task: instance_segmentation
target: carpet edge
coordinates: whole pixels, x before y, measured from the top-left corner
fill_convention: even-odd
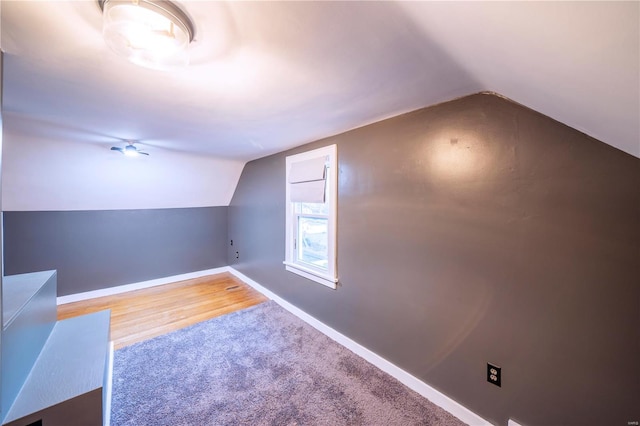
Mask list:
[[[283,308],[333,340],[377,367],[422,396],[467,424],[475,426],[492,426],[494,425],[451,398],[377,354],[330,327],[279,296],[239,271],[232,267],[228,267],[230,273],[281,306]]]

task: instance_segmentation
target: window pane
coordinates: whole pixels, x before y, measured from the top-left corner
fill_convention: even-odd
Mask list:
[[[300,216],[298,219],[298,241],[297,260],[311,265],[319,269],[327,270],[328,266],[328,219],[324,218],[313,218]]]
[[[329,214],[328,203],[295,203],[299,205],[298,210],[297,208],[297,213],[304,214],[314,214],[327,215]]]

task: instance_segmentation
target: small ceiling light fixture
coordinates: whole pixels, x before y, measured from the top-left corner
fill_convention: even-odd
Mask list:
[[[138,65],[155,69],[165,69],[187,65],[189,61],[187,49],[194,37],[195,28],[189,16],[176,4],[170,1],[158,0],[97,0],[103,12],[103,36],[108,46],[118,54],[125,57],[130,61]]]
[[[111,147],[112,152],[113,151],[118,151],[125,155],[126,156],[135,157],[141,155],[149,155],[148,153],[140,151],[134,144],[135,142],[131,141],[128,141],[128,145],[123,148],[114,146],[115,147]]]

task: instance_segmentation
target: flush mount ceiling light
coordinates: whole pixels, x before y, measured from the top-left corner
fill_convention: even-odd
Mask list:
[[[185,12],[176,3],[160,0],[97,0],[103,12],[103,36],[108,46],[118,54],[125,57],[135,64],[154,69],[164,69],[187,65],[189,61],[187,49],[194,37],[195,29],[193,23]]]

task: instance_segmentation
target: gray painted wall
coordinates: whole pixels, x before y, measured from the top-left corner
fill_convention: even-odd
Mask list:
[[[5,250],[5,266],[7,275],[54,269],[58,270],[58,295],[60,296],[213,268],[226,265],[227,206],[216,207],[136,210],[4,212]]]
[[[526,425],[624,425],[640,417],[640,160],[521,106],[493,95],[480,94],[392,118],[296,149],[247,163],[229,208],[229,264],[303,310],[418,377],[490,421],[505,426],[509,417]],[[337,142],[339,167],[338,246],[339,289],[334,291],[284,270],[285,232],[285,156]],[[486,382],[486,362],[502,366],[502,388]]]

